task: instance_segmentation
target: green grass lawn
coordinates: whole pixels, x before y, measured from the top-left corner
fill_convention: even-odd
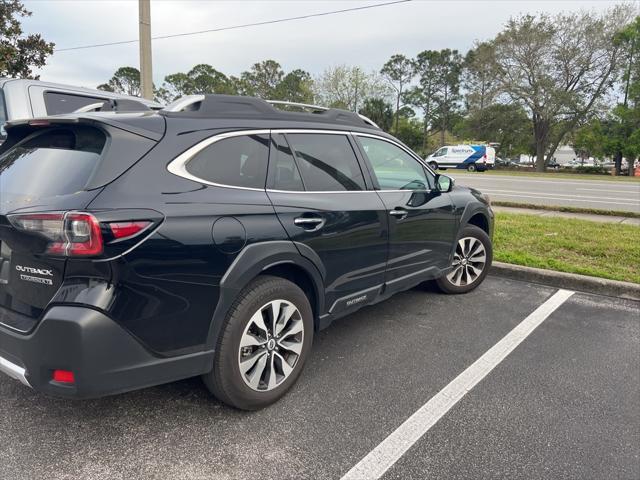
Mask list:
[[[569,179],[580,180],[604,181],[625,182],[636,182],[640,183],[640,177],[636,176],[632,177],[594,174],[580,174],[557,172],[550,171],[542,173],[536,172],[532,169],[520,171],[500,170],[494,170],[483,172],[469,172],[462,170],[452,169],[448,169],[440,173],[454,176],[471,175],[498,175],[535,177],[546,180],[565,180]]]
[[[496,216],[494,244],[494,259],[502,262],[631,282],[640,283],[640,228],[631,225],[609,224],[562,218],[544,217],[522,214],[503,213],[499,212]]]

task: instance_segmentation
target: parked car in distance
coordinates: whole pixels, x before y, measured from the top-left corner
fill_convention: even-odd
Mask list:
[[[546,168],[555,170],[559,170],[561,167],[561,166],[556,160],[552,159],[553,160],[548,161],[546,165]]]
[[[513,165],[513,162],[509,159],[503,159],[499,157],[495,157],[495,166],[498,167],[509,167]]]
[[[7,121],[70,113],[80,110],[130,110],[162,109],[162,104],[137,97],[127,96],[105,91],[27,79],[0,78],[0,141],[4,138],[3,126]],[[118,101],[122,104],[117,108],[113,101]]]
[[[315,332],[342,317],[430,279],[445,293],[468,293],[484,280],[492,261],[493,214],[487,197],[475,190],[454,185],[452,178],[434,173],[416,153],[354,112],[312,106],[310,111],[283,111],[260,99],[220,95],[184,97],[160,112],[118,113],[78,113],[8,123],[8,137],[0,151],[0,370],[38,391],[61,397],[90,398],[127,391],[199,375],[217,398],[237,408],[253,410],[275,402],[295,383],[309,354]]]
[[[446,170],[447,168],[464,169],[471,172],[476,171],[483,171],[493,168],[495,164],[495,150],[493,147],[484,145],[457,145],[453,146],[443,146],[435,152],[427,157],[425,161],[435,171],[439,169]]]

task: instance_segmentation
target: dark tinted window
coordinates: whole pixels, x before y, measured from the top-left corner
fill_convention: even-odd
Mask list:
[[[277,190],[298,191],[304,190],[303,183],[289,145],[282,134],[272,135],[272,152],[269,163],[271,172],[271,187]]]
[[[358,164],[357,159],[346,135],[328,134],[299,134],[286,134],[296,157],[298,166],[307,191],[336,191],[363,190],[365,186],[362,172]]]
[[[269,135],[243,135],[219,140],[198,153],[186,164],[186,169],[191,175],[209,182],[233,186],[263,189],[265,185],[268,159],[268,149]]]
[[[53,115],[70,113],[88,105],[94,104],[107,101],[103,98],[102,98],[69,94],[56,92],[44,92],[44,98],[45,104],[48,115]]]
[[[414,158],[402,149],[389,142],[369,137],[359,136],[358,139],[372,166],[381,190],[398,190],[402,189],[419,190],[427,190],[432,188],[431,177],[427,173],[424,167]]]
[[[0,197],[3,202],[10,200],[7,196],[29,196],[42,197],[68,194],[83,190],[99,160],[106,141],[106,136],[102,131],[89,127],[70,127],[61,129],[46,130],[15,146],[0,156]]]

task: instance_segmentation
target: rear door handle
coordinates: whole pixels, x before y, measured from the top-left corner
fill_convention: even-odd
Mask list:
[[[294,225],[301,227],[306,230],[311,231],[315,231],[320,229],[324,225],[325,221],[324,219],[318,216],[310,216],[306,217],[298,217],[294,219]]]
[[[409,212],[406,210],[399,208],[395,208],[389,212],[389,214],[398,218],[398,219],[402,219],[406,218]]]

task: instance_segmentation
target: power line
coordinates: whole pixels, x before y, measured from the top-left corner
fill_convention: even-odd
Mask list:
[[[152,40],[156,40],[180,37],[204,34],[229,30],[274,24],[317,17],[333,15],[350,12],[375,8],[397,4],[410,2],[413,0],[397,0],[388,2],[345,9],[304,15],[252,23],[191,32],[188,32],[152,37]],[[138,43],[138,39],[130,40],[87,45],[65,48],[55,50],[56,53],[59,52],[86,49],[127,44]]]

